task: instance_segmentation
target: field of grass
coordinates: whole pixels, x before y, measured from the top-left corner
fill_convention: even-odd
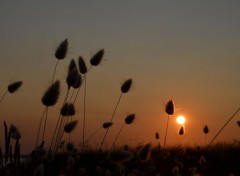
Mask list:
[[[21,134],[18,128],[14,124],[9,125],[4,121],[4,128],[5,142],[3,146],[0,146],[0,175],[13,176],[21,175],[30,176],[72,176],[84,175],[97,176],[170,176],[222,176],[236,176],[240,175],[240,141],[236,141],[229,144],[211,144],[214,140],[223,129],[238,112],[240,108],[234,113],[213,139],[210,144],[205,146],[187,147],[175,146],[177,147],[166,147],[168,128],[168,122],[166,127],[166,131],[163,144],[154,146],[152,143],[140,144],[134,148],[130,148],[127,144],[122,147],[116,147],[115,143],[125,126],[131,125],[135,119],[134,113],[128,115],[125,119],[120,130],[115,138],[110,150],[106,151],[102,150],[102,146],[114,121],[115,114],[122,97],[130,91],[133,81],[131,78],[124,81],[120,88],[120,94],[110,120],[103,123],[102,127],[106,130],[99,149],[91,150],[86,146],[87,140],[85,134],[85,103],[83,108],[83,120],[82,139],[80,147],[75,147],[71,142],[71,135],[78,123],[77,119],[71,119],[76,114],[74,104],[78,96],[79,90],[82,86],[84,90],[84,103],[86,96],[87,73],[94,67],[99,65],[104,55],[104,49],[99,50],[90,60],[91,65],[89,68],[81,56],[78,59],[78,63],[73,59],[70,61],[66,78],[66,83],[67,91],[61,108],[56,126],[52,133],[52,138],[49,142],[51,146],[45,146],[45,134],[48,115],[48,109],[57,103],[60,92],[60,81],[55,80],[55,75],[59,61],[65,58],[68,50],[68,40],[66,39],[60,43],[55,53],[57,60],[53,73],[51,84],[42,97],[41,101],[45,108],[41,116],[37,132],[36,144],[30,156],[21,156]],[[23,81],[18,81],[9,85],[7,90],[2,96],[0,103],[2,102],[8,93],[14,94],[22,85]],[[166,116],[168,117],[174,114],[174,102],[169,100],[165,108]],[[203,132],[207,136],[209,130],[207,125],[203,128]],[[179,131],[179,135],[184,135],[184,128],[183,125]],[[69,136],[67,141],[63,142],[63,136],[64,134]],[[156,141],[160,135],[156,132]],[[237,123],[240,127],[240,122]]]
[[[58,153],[55,157],[51,158],[47,155],[46,151],[38,151],[38,154],[34,153],[30,156],[27,156],[21,163],[14,163],[14,159],[10,159],[7,165],[3,164],[0,170],[0,175],[24,175],[28,176],[35,175],[46,175],[50,176],[57,175],[75,175],[73,176],[82,175],[88,175],[125,176],[123,175],[132,176],[165,176],[163,175],[184,176],[210,176],[217,175],[236,176],[240,174],[240,142],[236,142],[231,144],[215,144],[209,148],[203,147],[174,147],[163,149],[158,146],[152,147],[145,151],[140,152],[146,146],[139,146],[134,149],[129,148],[125,146],[116,150],[100,152],[87,150],[83,153],[81,153],[74,151],[68,151],[65,149]],[[2,157],[0,161],[5,161]]]

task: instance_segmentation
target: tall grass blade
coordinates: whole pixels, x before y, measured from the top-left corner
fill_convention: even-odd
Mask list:
[[[229,119],[218,132],[213,138],[209,144],[208,147],[210,147],[210,146],[222,131],[227,125],[235,116],[240,110],[240,106],[233,114],[232,117],[231,115]]]

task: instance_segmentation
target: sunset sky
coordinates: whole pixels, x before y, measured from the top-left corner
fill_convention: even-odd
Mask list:
[[[131,113],[136,113],[136,122],[125,128],[116,143],[118,145],[124,144],[135,145],[139,143],[151,142],[156,145],[155,133],[159,131],[161,144],[163,144],[167,120],[165,112],[165,104],[172,99],[175,104],[176,110],[174,115],[170,117],[167,146],[176,145],[204,145],[203,127],[207,124],[210,130],[207,140],[209,142],[222,126],[240,105],[240,1],[234,0],[199,0],[195,1],[187,0],[160,0],[84,1],[78,0],[32,1],[28,0],[22,1],[13,1],[0,1],[0,95],[4,93],[9,83],[22,80],[23,84],[20,90],[13,94],[8,94],[0,105],[0,116],[2,125],[4,120],[9,124],[13,123],[18,127],[22,135],[21,143],[23,152],[27,153],[34,148],[38,126],[44,107],[41,103],[41,98],[51,82],[54,67],[57,61],[54,55],[55,50],[60,42],[67,38],[69,42],[69,50],[66,58],[58,64],[56,79],[61,80],[61,94],[56,106],[50,108],[47,129],[47,138],[46,145],[48,145],[53,132],[66,90],[65,80],[70,59],[82,56],[89,66],[89,59],[100,49],[105,48],[104,59],[100,66],[94,67],[88,75],[87,84],[86,136],[90,135],[105,122],[110,119],[120,93],[120,85],[128,78],[133,78],[133,86],[130,92],[123,96],[118,109],[114,118],[114,124],[110,130],[104,147],[110,147],[126,116]],[[227,142],[240,139],[240,129],[236,123],[240,118],[239,113],[229,124],[215,141]],[[73,118],[79,119],[79,123],[72,136],[73,143],[77,145],[81,142],[83,106],[83,90],[81,92],[76,105],[77,114]],[[180,137],[177,132],[180,127],[176,122],[176,117],[183,114],[186,118],[185,128],[186,134]],[[105,131],[101,129],[90,142],[94,149],[98,147]],[[4,129],[0,124],[1,147],[3,147]]]

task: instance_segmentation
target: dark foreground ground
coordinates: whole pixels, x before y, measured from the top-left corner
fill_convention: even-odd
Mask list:
[[[13,176],[21,175],[30,176],[34,175],[45,176],[71,176],[69,175],[77,176],[81,175],[100,176],[106,175],[107,176],[166,176],[201,176],[240,176],[240,147],[239,142],[232,144],[215,144],[209,148],[203,147],[184,148],[178,147],[168,148],[164,150],[158,147],[153,147],[149,150],[143,151],[139,152],[144,146],[133,149],[126,147],[120,150],[119,149],[120,154],[111,155],[111,152],[86,151],[82,154],[75,152],[68,152],[66,151],[58,154],[52,159],[47,158],[44,152],[35,154],[26,158],[18,164],[13,161],[9,161],[7,165],[2,164],[0,171],[0,176],[9,175],[15,175]]]

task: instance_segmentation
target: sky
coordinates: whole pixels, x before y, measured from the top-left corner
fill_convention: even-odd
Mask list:
[[[210,131],[207,137],[207,143],[211,140],[233,113],[239,108],[240,96],[239,66],[240,62],[240,20],[240,2],[236,0],[215,0],[211,1],[203,0],[193,1],[189,0],[177,1],[158,0],[104,1],[59,0],[45,1],[0,1],[0,81],[0,95],[6,91],[8,84],[19,80],[23,81],[22,87],[15,94],[8,94],[0,105],[0,114],[1,124],[5,120],[8,125],[15,124],[19,129],[22,136],[21,141],[23,154],[29,152],[34,148],[39,124],[44,107],[41,103],[41,98],[51,82],[54,67],[57,61],[54,55],[57,45],[67,37],[69,44],[69,50],[66,58],[59,63],[55,78],[61,81],[61,93],[57,104],[49,109],[49,116],[47,124],[46,145],[49,145],[53,132],[66,91],[66,85],[65,81],[70,60],[82,56],[90,67],[89,59],[99,50],[104,49],[105,53],[102,63],[88,72],[87,80],[86,121],[86,137],[89,136],[105,122],[109,121],[121,92],[120,88],[122,83],[129,78],[133,78],[133,85],[130,92],[123,96],[113,120],[114,124],[109,131],[104,147],[110,147],[126,116],[132,113],[136,113],[136,119],[134,123],[124,128],[116,143],[118,145],[126,144],[135,146],[141,143],[152,142],[153,146],[159,142],[154,138],[157,131],[160,135],[160,143],[163,144],[167,121],[167,116],[165,112],[165,105],[170,100],[174,100],[175,110],[174,115],[170,117],[167,141],[167,146],[176,145],[204,145],[204,135],[202,131],[204,125],[208,125]],[[238,113],[219,136],[215,142],[232,142],[240,139],[240,130],[236,123],[240,118]],[[78,146],[81,141],[83,114],[83,90],[82,88],[76,103],[76,114],[73,118],[79,120],[78,126],[74,131],[71,138],[73,143]],[[182,137],[177,132],[180,127],[175,120],[178,115],[186,116],[185,133]],[[101,128],[96,135],[89,141],[90,146],[97,149],[105,131]],[[4,129],[2,124],[0,130],[1,146],[3,147]]]

